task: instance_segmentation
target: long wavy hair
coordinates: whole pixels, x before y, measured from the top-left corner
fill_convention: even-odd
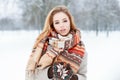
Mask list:
[[[70,22],[70,30],[77,30],[77,29],[72,16],[68,10],[65,6],[61,5],[62,6],[57,6],[52,9],[48,14],[46,18],[43,30],[39,36],[38,37],[33,47],[34,48],[36,48],[39,42],[43,39],[49,35],[54,28],[53,23],[53,17],[56,13],[60,12],[64,12],[69,18]]]

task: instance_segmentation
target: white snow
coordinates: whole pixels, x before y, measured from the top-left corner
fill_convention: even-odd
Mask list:
[[[106,33],[104,32],[99,32],[101,33],[97,36],[96,37],[95,32],[91,31],[91,32],[82,31],[82,40],[84,41],[88,55],[88,71],[87,75],[88,79],[86,80],[120,80],[119,73],[120,75],[120,45],[120,32],[111,32],[109,36],[110,37],[106,37]],[[25,80],[25,70],[26,64],[28,60],[31,50],[36,39],[39,33],[36,31],[0,31],[0,76],[1,74],[0,79],[3,80]]]

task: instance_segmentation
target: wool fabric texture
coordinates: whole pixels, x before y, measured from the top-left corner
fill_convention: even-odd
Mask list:
[[[34,71],[36,68],[43,69],[49,66],[52,66],[52,68],[56,68],[62,63],[64,64],[64,68],[63,67],[64,72],[71,72],[71,74],[69,73],[70,74],[66,74],[63,76],[62,77],[60,70],[59,71],[51,70],[53,71],[54,77],[57,76],[60,78],[60,76],[61,74],[61,80],[69,80],[71,79],[65,79],[67,78],[65,77],[70,75],[70,77],[69,78],[73,77],[71,76],[77,74],[78,70],[79,72],[80,66],[81,61],[82,63],[82,59],[83,57],[85,52],[85,48],[83,42],[81,40],[80,33],[81,32],[77,30],[73,30],[66,36],[62,36],[58,34],[54,31],[51,32],[48,36],[43,39],[38,43],[37,47],[33,48],[32,52],[28,61],[27,68],[26,66],[26,71],[29,72],[32,70]],[[54,49],[53,47],[60,48],[64,49],[63,50],[59,52]],[[69,65],[69,70],[66,69],[68,68],[65,68],[66,65],[68,67],[67,65]],[[58,73],[60,74],[58,75],[55,75],[55,71],[56,72],[60,72]],[[57,74],[59,74],[57,73],[56,73]]]

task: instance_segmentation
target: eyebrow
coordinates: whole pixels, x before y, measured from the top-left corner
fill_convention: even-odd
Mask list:
[[[55,22],[56,22],[60,20],[55,20]]]
[[[68,18],[64,18],[61,20],[66,20]],[[55,20],[55,22],[59,21],[60,20]]]
[[[61,20],[66,20],[68,18],[64,18]]]

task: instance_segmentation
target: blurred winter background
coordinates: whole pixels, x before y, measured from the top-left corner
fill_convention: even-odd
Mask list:
[[[0,76],[1,74],[0,79],[3,80],[24,80],[25,78],[25,69],[31,50],[36,38],[39,34],[41,31],[43,27],[45,18],[48,13],[54,6],[64,4],[62,5],[66,5],[74,17],[75,22],[77,26],[77,27],[81,29],[82,36],[82,40],[83,40],[86,46],[86,50],[88,53],[88,70],[87,75],[88,79],[86,80],[120,80],[119,73],[120,75],[120,21],[120,0],[58,0],[6,0],[0,0]]]

